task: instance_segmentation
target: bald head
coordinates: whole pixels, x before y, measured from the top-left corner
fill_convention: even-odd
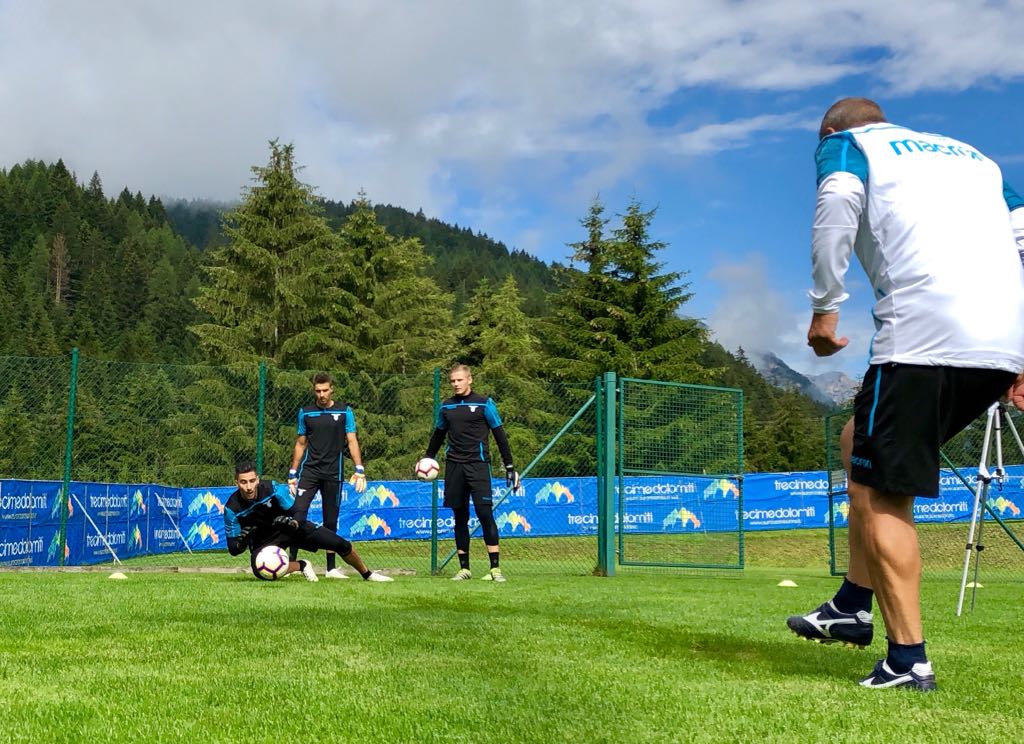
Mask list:
[[[886,122],[887,120],[879,105],[870,99],[854,97],[848,97],[840,100],[830,107],[823,118],[819,132],[819,140],[833,133],[869,124]]]

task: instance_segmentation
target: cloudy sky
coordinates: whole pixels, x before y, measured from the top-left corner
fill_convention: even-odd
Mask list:
[[[63,159],[83,182],[98,170],[109,194],[128,188],[170,197],[236,199],[273,138],[293,142],[307,182],[331,199],[348,201],[362,188],[374,202],[391,203],[479,230],[548,261],[566,260],[566,243],[582,237],[578,222],[597,194],[615,214],[633,197],[658,210],[653,236],[667,242],[666,270],[685,271],[695,296],[687,310],[706,319],[725,346],[773,350],[798,370],[863,372],[870,333],[870,294],[859,267],[848,275],[853,296],[840,317],[852,347],[822,363],[806,349],[809,224],[813,208],[815,132],[824,109],[842,95],[874,96],[895,122],[964,139],[1001,163],[1009,181],[1024,187],[1024,0],[918,0],[809,3],[804,0],[599,0],[446,2],[162,0],[67,2],[0,0],[0,168],[31,158]]]

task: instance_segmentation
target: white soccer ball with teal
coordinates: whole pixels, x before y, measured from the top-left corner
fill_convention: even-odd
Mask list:
[[[275,545],[269,545],[262,548],[258,553],[255,560],[255,567],[257,575],[262,579],[272,581],[283,577],[288,571],[289,558],[286,551]]]
[[[418,461],[415,468],[415,474],[418,479],[424,481],[432,481],[436,479],[439,473],[439,465],[437,461],[431,458],[424,457]]]

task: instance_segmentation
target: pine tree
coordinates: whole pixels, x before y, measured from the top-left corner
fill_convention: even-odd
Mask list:
[[[253,168],[255,186],[249,187],[240,206],[226,216],[227,245],[217,250],[195,303],[209,317],[209,321],[191,327],[208,359],[221,364],[268,358],[285,367],[306,368],[353,363],[351,299],[340,287],[351,282],[349,269],[335,236],[324,221],[312,188],[298,181],[292,146],[271,142],[269,165]]]
[[[0,406],[0,472],[6,477],[52,477],[54,473],[39,473],[35,469],[38,464],[38,439],[42,432],[32,421],[26,400],[16,387],[11,387]]]
[[[346,285],[356,319],[355,336],[360,354],[360,367],[367,371],[411,373],[431,368],[443,360],[451,347],[453,338],[451,305],[452,297],[441,291],[436,282],[426,274],[430,261],[418,239],[398,239],[390,235],[377,221],[376,215],[365,194],[360,194],[353,211],[342,227],[340,235],[346,258],[352,268],[351,282]]]
[[[461,363],[477,369],[483,361],[484,353],[480,345],[481,333],[492,323],[494,293],[490,280],[485,277],[479,281],[472,295],[464,306],[455,334],[453,363]]]
[[[561,275],[562,292],[554,297],[555,313],[548,324],[553,374],[568,379],[590,379],[608,369],[629,377],[654,378],[686,382],[707,382],[712,376],[697,360],[706,342],[706,332],[696,320],[681,317],[680,310],[692,296],[681,283],[683,272],[659,273],[662,267],[654,256],[667,245],[650,238],[650,226],[656,210],[644,211],[638,201],[633,200],[610,238],[604,237],[604,206],[595,199],[586,218],[580,222],[587,231],[587,239],[573,245],[573,260],[585,263],[585,270],[567,269]]]
[[[540,342],[531,330],[529,320],[522,309],[523,299],[515,279],[510,275],[492,297],[490,303],[490,312],[486,322],[480,329],[476,344],[481,353],[480,372],[495,378],[536,378],[541,368]]]
[[[556,268],[556,279],[560,290],[552,296],[553,315],[544,323],[549,370],[554,378],[574,380],[588,380],[612,368],[612,356],[607,352],[608,320],[605,316],[607,305],[611,298],[609,278],[605,274],[609,262],[607,241],[603,232],[609,220],[604,217],[604,206],[596,197],[591,204],[587,217],[579,222],[588,233],[585,240],[570,244],[572,262],[584,264],[585,269],[579,269],[573,266]]]

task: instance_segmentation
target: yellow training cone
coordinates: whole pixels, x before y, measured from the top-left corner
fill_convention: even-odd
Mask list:
[[[115,572],[110,574],[109,578],[114,579],[123,580],[128,578],[125,573],[119,572]]]
[[[784,579],[776,585],[782,587],[797,587],[797,584],[793,581],[788,579]]]

